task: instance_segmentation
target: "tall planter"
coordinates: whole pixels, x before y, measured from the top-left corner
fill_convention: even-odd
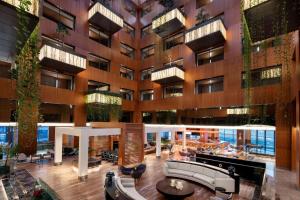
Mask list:
[[[28,39],[27,37],[29,24],[28,19],[26,16],[30,5],[32,1],[24,0],[20,0],[20,4],[18,9],[18,19],[19,23],[18,25],[17,50],[19,53],[16,58],[16,75],[17,82],[16,86],[17,100],[17,111],[18,133],[18,142],[20,145],[20,152],[28,155],[36,153],[37,144],[37,125],[39,117],[39,84],[38,80],[39,66],[39,49],[38,45],[39,37],[39,29],[37,28],[33,31]],[[25,44],[24,46],[21,44]]]

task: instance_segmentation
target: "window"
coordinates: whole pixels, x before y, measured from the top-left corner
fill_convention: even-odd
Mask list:
[[[181,57],[180,59],[173,61],[170,63],[166,63],[165,62],[164,67],[166,67],[170,66],[170,64],[178,66],[179,68],[183,68],[184,62],[183,64],[184,61]]]
[[[8,137],[9,127],[5,126],[0,126],[0,145],[5,144],[9,143],[8,142]]]
[[[41,84],[44,85],[59,88],[64,89],[73,90],[73,76],[68,75],[57,72],[45,70],[43,70],[45,69],[41,70]]]
[[[43,126],[45,127],[38,127],[37,140],[38,143],[43,142],[48,142],[49,140],[49,127]]]
[[[105,59],[92,54],[88,54],[88,58],[89,66],[92,67],[102,70],[106,71],[110,71],[110,61]]]
[[[111,40],[110,36],[99,30],[99,29],[94,26],[90,24],[89,27],[89,38],[105,46],[110,47],[111,45]]]
[[[254,45],[252,45],[252,52],[259,52],[263,49],[270,48],[278,46],[282,44],[282,42],[281,38],[276,39],[278,38],[275,39],[262,41]]]
[[[169,140],[170,142],[171,138],[171,132],[160,132],[161,139],[164,141],[168,140],[167,141]]]
[[[232,145],[236,145],[237,143],[237,130],[233,129],[235,130],[231,129],[220,129],[219,132],[219,136],[221,141],[229,142]]]
[[[164,98],[175,97],[183,96],[183,85],[181,84],[177,85],[169,86],[164,87],[163,92],[163,96]]]
[[[274,67],[263,68],[252,70],[250,72],[250,81],[247,82],[247,77],[245,72],[242,72],[242,88],[246,88],[248,83],[249,85],[250,83],[250,87],[255,87],[268,85],[277,84],[281,82],[281,66],[272,66]]]
[[[192,132],[190,136],[190,139],[195,140],[199,140],[200,138],[200,133],[194,132]]]
[[[142,112],[142,122],[145,123],[152,123],[152,113],[148,112]]]
[[[197,65],[203,65],[205,64],[214,62],[219,61],[224,59],[224,48],[223,46],[221,47],[215,48],[208,51],[202,52],[198,54],[197,55]]]
[[[91,91],[95,90],[100,91],[110,91],[110,86],[109,84],[100,82],[94,81],[89,80],[88,83],[88,90]]]
[[[141,37],[144,38],[146,36],[151,34],[152,32],[153,34],[152,25],[153,24],[150,24],[142,28],[141,33]]]
[[[181,33],[177,34],[171,37],[164,40],[164,50],[166,50],[171,49],[171,48],[184,43],[184,33]]]
[[[154,99],[154,91],[152,90],[143,90],[145,91],[141,91],[141,101],[152,100]]]
[[[133,58],[135,57],[135,49],[134,49],[131,47],[123,43],[121,43],[120,46],[120,53],[128,57]]]
[[[264,154],[271,155],[275,155],[275,131],[254,130],[251,130],[251,144],[255,145],[255,147],[251,148],[250,151],[252,153]]]
[[[224,76],[220,76],[220,77],[211,78],[209,79],[199,80],[195,82],[195,87],[196,94],[206,93],[210,93],[214,92],[223,91],[224,83]]]
[[[68,50],[70,51],[74,51],[75,49],[75,47],[71,45],[64,43],[63,43],[60,41],[56,39],[54,39],[45,35],[42,35],[42,42],[45,44],[49,44],[50,46],[54,46],[54,47],[56,46],[63,47],[63,50],[64,48],[67,52]]]
[[[134,70],[132,70],[124,66],[121,66],[120,69],[120,76],[127,79],[132,80],[134,80]]]
[[[123,99],[126,100],[132,101],[133,99],[133,90],[127,89],[122,89],[124,88],[120,89],[120,94],[121,94]]]
[[[127,0],[126,0],[122,3],[124,3],[125,10],[131,14],[132,16],[136,16],[136,10],[135,5],[131,2],[133,1]]]
[[[141,53],[142,59],[144,59],[154,55],[155,51],[155,45],[151,45],[147,47],[146,47],[142,49],[141,48]]]
[[[210,3],[214,1],[212,0],[196,0],[196,7],[197,9]]]
[[[154,68],[152,67],[153,68],[146,69],[141,71],[141,80],[146,80],[151,79],[151,73],[153,72]]]
[[[123,27],[125,32],[129,34],[130,36],[134,38],[135,36],[135,28],[126,23],[124,23],[124,27]]]
[[[142,7],[141,16],[142,17],[146,15],[152,11],[152,3],[150,3],[152,2],[148,3]]]
[[[75,28],[75,16],[72,15],[60,9],[53,4],[48,2],[49,1],[45,1],[43,4],[43,16],[51,20],[61,24],[63,26],[72,30],[76,29]]]

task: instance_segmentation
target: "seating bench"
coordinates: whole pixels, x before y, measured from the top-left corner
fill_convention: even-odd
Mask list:
[[[114,177],[117,189],[124,194],[130,198],[130,199],[135,200],[147,200],[137,192],[135,188],[135,183],[133,178],[126,178]]]
[[[212,190],[216,190],[216,187],[220,188],[224,188],[225,192],[232,193],[239,193],[239,175],[235,174],[231,174],[226,170],[213,166],[201,163],[191,162],[187,161],[167,160],[164,164],[164,174],[168,177],[174,177],[191,180],[206,186],[212,189]]]

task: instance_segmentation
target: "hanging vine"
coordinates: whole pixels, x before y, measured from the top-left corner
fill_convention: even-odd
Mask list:
[[[19,0],[20,2],[19,8],[17,8],[18,18],[17,47],[18,54],[16,58],[16,76],[17,82],[16,86],[17,100],[17,111],[18,133],[19,143],[23,143],[20,146],[20,151],[29,155],[35,153],[35,148],[34,148],[36,141],[37,125],[39,117],[39,107],[40,103],[39,98],[39,84],[38,80],[39,64],[39,49],[38,45],[39,41],[39,29],[38,27],[30,34],[29,28],[29,19],[27,13],[32,3],[36,4],[36,1],[24,0]],[[27,40],[29,34],[30,36]]]

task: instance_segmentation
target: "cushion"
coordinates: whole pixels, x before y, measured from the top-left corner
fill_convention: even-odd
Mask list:
[[[201,174],[195,173],[193,176],[198,179],[202,180],[212,185],[214,184],[214,179],[208,176]]]
[[[216,171],[205,167],[203,167],[203,172],[201,173],[212,178],[215,178],[216,175]]]
[[[135,184],[132,182],[126,182],[121,184],[125,187],[135,187]]]
[[[202,168],[204,167],[197,165],[191,165],[190,170],[191,171],[197,173],[202,174],[203,170]]]
[[[171,168],[176,169],[178,164],[177,162],[167,162],[169,168]]]
[[[188,171],[190,171],[190,168],[191,164],[185,163],[178,163],[177,169]]]
[[[183,170],[175,169],[169,169],[168,172],[172,174],[177,174],[187,176],[192,176],[195,174],[192,172]]]
[[[121,179],[121,183],[124,184],[125,183],[129,183],[134,182],[134,179],[132,178],[119,178]]]

